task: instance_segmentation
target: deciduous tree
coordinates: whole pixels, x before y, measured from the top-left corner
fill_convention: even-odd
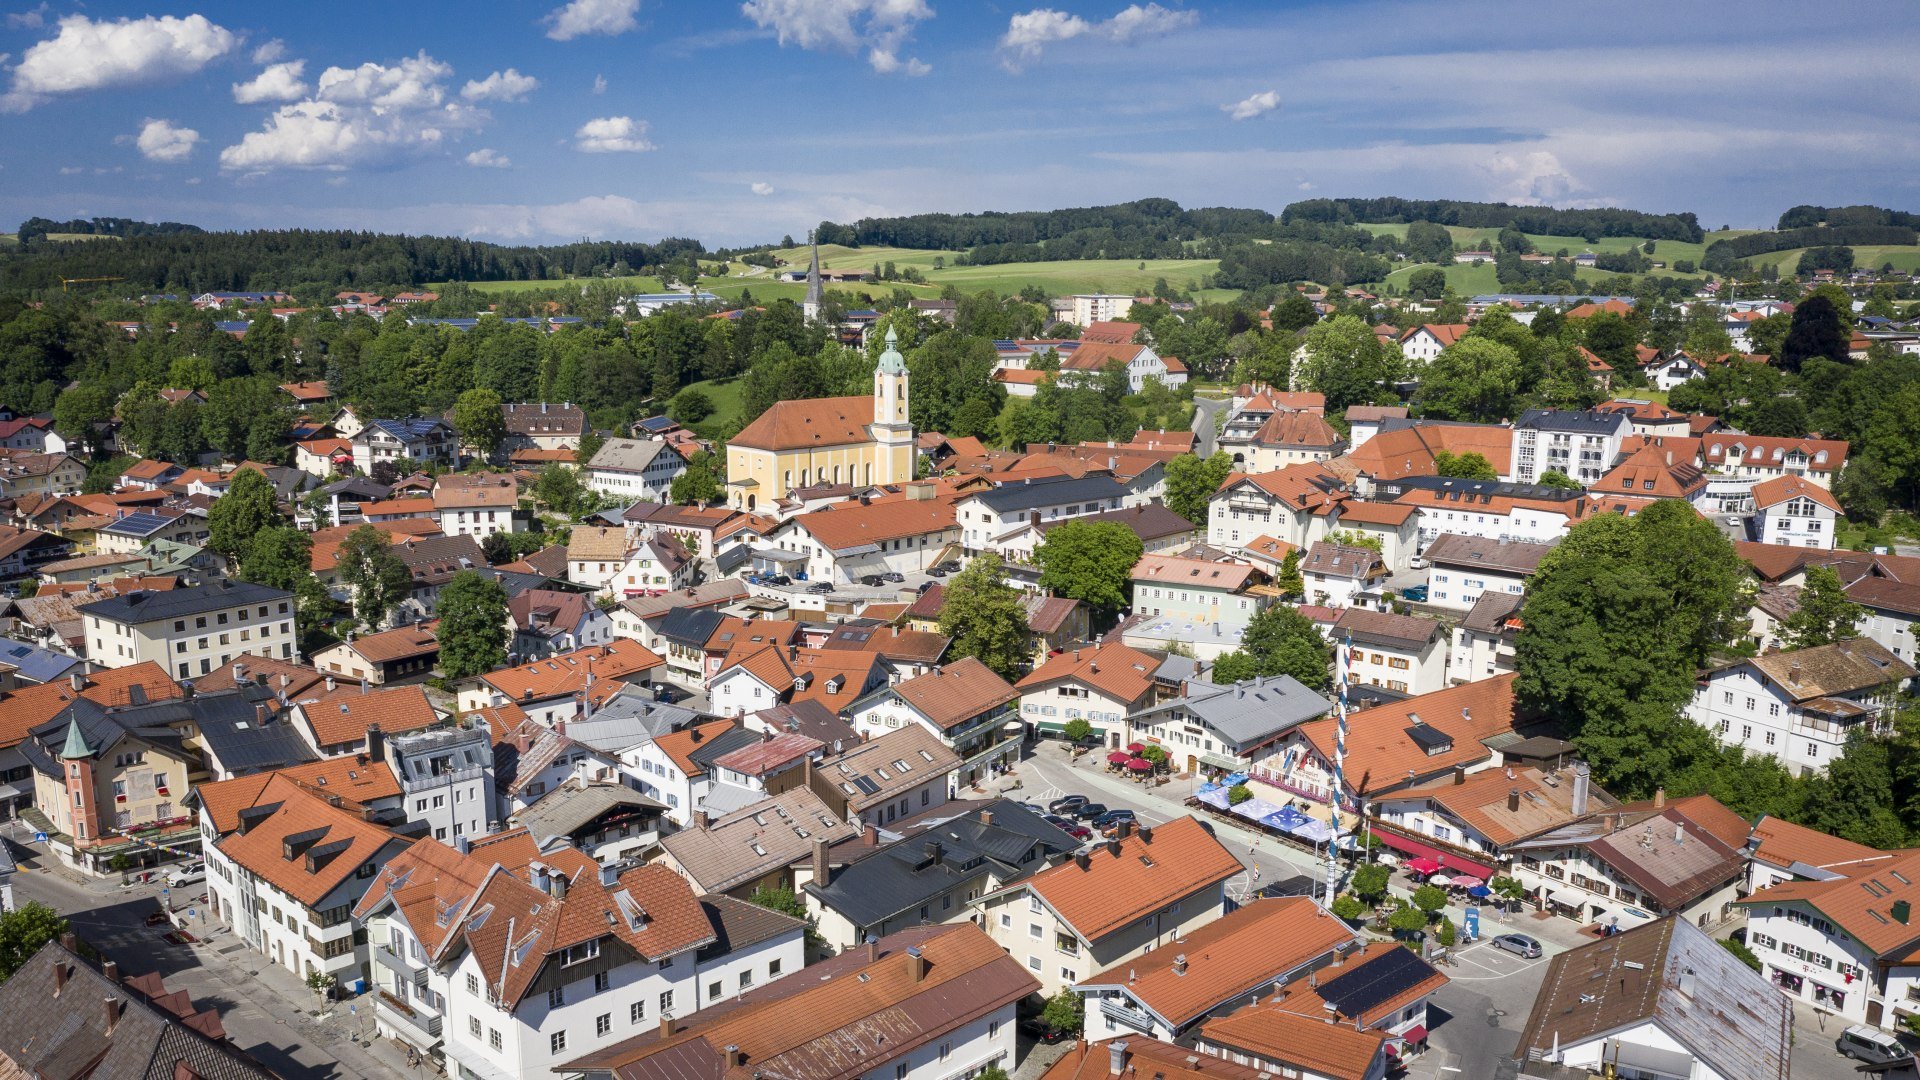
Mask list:
[[[501,583],[474,570],[462,570],[454,575],[440,593],[436,606],[439,624],[435,635],[440,644],[439,667],[445,678],[453,682],[503,668],[507,661],[507,594]]]
[[[1168,461],[1165,467],[1165,506],[1197,525],[1204,525],[1208,520],[1209,500],[1233,469],[1232,457],[1223,451],[1218,451],[1204,460],[1193,454],[1183,454]]]
[[[1020,593],[1004,581],[1004,565],[997,555],[984,552],[948,582],[940,615],[940,631],[951,638],[950,652],[955,658],[973,656],[1002,677],[1011,680],[1017,677],[1032,656],[1030,631]]]
[[[506,435],[502,398],[495,390],[475,387],[460,394],[453,408],[452,422],[463,443],[477,450],[481,457],[490,460],[497,452]]]
[[[380,628],[395,607],[411,593],[412,577],[405,564],[393,551],[388,535],[368,525],[363,525],[348,535],[339,548],[337,565],[342,582],[352,591],[354,617],[369,630]]]
[[[1849,599],[1839,575],[1830,567],[1814,566],[1807,569],[1805,584],[1798,595],[1798,608],[1784,620],[1781,628],[1783,641],[1788,648],[1796,649],[1814,647],[1857,636],[1857,623],[1867,611]]]
[[[1035,549],[1034,558],[1041,569],[1040,586],[1054,593],[1110,612],[1128,604],[1131,572],[1143,554],[1143,544],[1135,530],[1115,523],[1074,520],[1053,529]]]
[[[215,500],[208,512],[208,547],[231,558],[240,557],[259,533],[285,520],[277,508],[274,486],[257,469],[247,468],[235,474],[226,493]]]

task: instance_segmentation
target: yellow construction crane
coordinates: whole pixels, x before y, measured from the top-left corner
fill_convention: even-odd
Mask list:
[[[59,277],[63,287],[63,292],[70,292],[71,284],[98,283],[114,282],[126,280],[122,277],[105,277],[71,278]]]

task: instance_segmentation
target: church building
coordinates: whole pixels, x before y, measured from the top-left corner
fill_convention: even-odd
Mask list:
[[[779,401],[742,430],[727,446],[727,486],[729,506],[748,511],[774,503],[793,489],[824,484],[848,484],[858,488],[911,481],[916,452],[914,432],[909,419],[909,374],[891,328],[874,376],[874,395]]]

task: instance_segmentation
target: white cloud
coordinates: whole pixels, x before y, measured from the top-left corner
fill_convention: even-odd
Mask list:
[[[771,184],[763,182],[756,182],[751,185],[750,189],[755,196],[771,196],[775,190]]]
[[[576,133],[576,149],[587,153],[644,152],[656,149],[655,145],[643,137],[650,126],[646,121],[637,121],[629,117],[620,116],[594,119],[581,126]]]
[[[453,69],[422,52],[391,65],[369,62],[354,68],[329,67],[319,75],[313,96],[284,105],[270,114],[262,130],[251,132],[220,153],[221,168],[230,171],[259,174],[279,168],[342,169],[355,164],[377,164],[440,147],[450,134],[479,127],[487,114],[449,98],[445,81]]]
[[[461,96],[468,101],[494,100],[512,102],[521,100],[540,85],[537,78],[525,75],[510,67],[503,71],[495,71],[483,80],[467,81],[461,92]]]
[[[181,18],[170,16],[97,22],[77,13],[59,20],[59,34],[29,48],[12,72],[12,87],[0,100],[0,110],[22,112],[56,95],[148,82],[169,76],[194,73],[237,46],[237,35],[197,14]]]
[[[45,25],[45,16],[49,9],[49,3],[43,2],[35,8],[22,12],[8,13],[5,17],[5,24],[10,29],[38,29]]]
[[[287,50],[284,42],[279,39],[273,39],[255,48],[251,56],[252,62],[257,65],[264,65],[271,64],[282,59],[286,54]]]
[[[1255,118],[1278,108],[1280,104],[1280,98],[1277,91],[1269,90],[1254,94],[1238,102],[1222,105],[1221,109],[1228,114],[1232,120],[1241,121]]]
[[[603,74],[596,74],[592,88],[592,93],[596,95],[602,95],[608,90],[608,81]]]
[[[830,49],[855,52],[865,48],[870,66],[879,74],[926,75],[932,68],[916,57],[901,57],[902,48],[911,38],[915,24],[935,16],[927,0],[747,0],[742,5],[743,14],[761,29],[774,31],[780,44],[809,50]]]
[[[464,160],[470,166],[484,168],[509,168],[511,163],[509,158],[490,148],[482,148],[469,153]]]
[[[1156,3],[1130,5],[1103,22],[1094,22],[1077,15],[1049,8],[1034,9],[1011,17],[1008,29],[1000,41],[1001,48],[1009,54],[1002,63],[1011,70],[1018,70],[1019,65],[1039,58],[1045,45],[1091,35],[1104,37],[1116,43],[1127,44],[1146,37],[1165,34],[1193,25],[1198,19],[1197,13],[1167,8]]]
[[[1296,184],[1296,189],[1303,192],[1314,190],[1315,185],[1309,181],[1301,180]]]
[[[1564,168],[1556,155],[1549,150],[1534,150],[1517,153],[1497,152],[1493,154],[1483,167],[1499,186],[1494,190],[1500,200],[1523,205],[1555,203],[1564,205],[1569,199],[1582,191],[1582,185]]]
[[[251,81],[232,84],[233,97],[237,103],[246,104],[297,100],[307,95],[311,87],[301,79],[305,66],[305,60],[295,60],[270,65]]]
[[[136,145],[143,156],[149,160],[168,163],[184,162],[191,155],[200,138],[200,134],[195,130],[176,126],[167,120],[150,118],[145,120],[136,140]]]
[[[566,41],[591,34],[617,35],[636,29],[638,24],[635,17],[640,6],[640,0],[571,0],[571,2],[549,13],[544,20],[548,27],[547,37],[553,40]]]

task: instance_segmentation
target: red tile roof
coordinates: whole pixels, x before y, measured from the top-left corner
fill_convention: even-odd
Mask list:
[[[1091,687],[1114,699],[1130,704],[1141,704],[1152,690],[1154,673],[1160,662],[1150,655],[1123,644],[1104,643],[1095,646],[1066,650],[1048,660],[1016,684],[1018,689],[1025,692],[1064,682],[1074,682]]]
[[[1085,941],[1093,943],[1148,915],[1244,871],[1239,861],[1194,818],[1180,816],[1160,826],[1090,849],[1085,870],[1076,859],[1039,872],[1011,889],[1032,891]]]
[[[364,741],[369,726],[376,725],[386,734],[422,729],[440,722],[441,717],[432,707],[422,686],[410,686],[362,689],[357,686],[346,686],[313,700],[299,702],[298,707],[313,731],[317,745],[323,748]]]
[[[1512,729],[1516,715],[1513,686],[1516,675],[1506,674],[1375,707],[1350,715],[1343,774],[1352,791],[1376,795],[1452,769],[1455,765],[1479,763],[1492,756],[1481,740]],[[1337,719],[1330,717],[1306,722],[1298,729],[1323,759],[1331,760]],[[1432,754],[1406,734],[1417,716],[1422,726],[1448,737],[1451,745]]]
[[[869,395],[780,401],[775,403],[733,438],[728,445],[776,451],[834,447],[873,441],[869,429],[875,418],[874,400]]]
[[[84,676],[81,689],[76,693],[69,679],[17,689],[0,696],[0,748],[18,745],[33,728],[53,720],[78,696],[107,707],[133,704],[136,693],[145,701],[171,700],[182,696],[182,689],[156,663],[150,661],[93,672]]]
[[[1826,489],[1814,484],[1803,477],[1787,476],[1755,483],[1752,492],[1755,507],[1762,510],[1802,497],[1842,515],[1844,510],[1835,497]]]
[[[242,832],[237,830],[218,841],[220,850],[236,863],[310,908],[320,905],[339,886],[391,844],[406,845],[408,841],[310,793],[306,788],[277,776],[264,785],[254,806],[280,805],[270,814]],[[330,851],[338,843],[346,846]]]

